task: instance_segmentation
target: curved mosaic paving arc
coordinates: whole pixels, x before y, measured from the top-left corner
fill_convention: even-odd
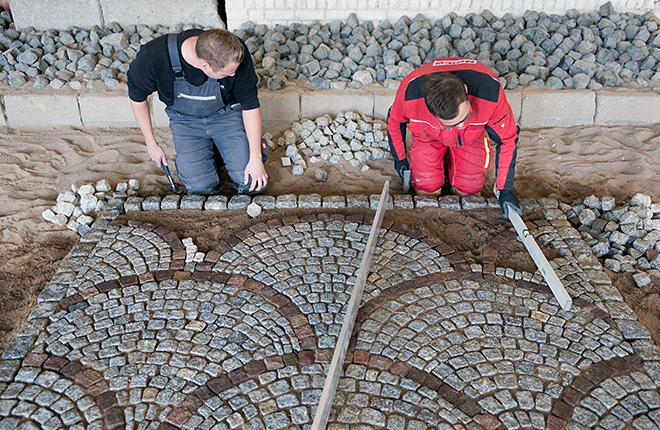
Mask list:
[[[0,394],[0,428],[46,424],[66,405],[72,423],[50,423],[71,428],[301,428],[311,423],[360,260],[370,228],[370,218],[323,214],[258,223],[210,251],[202,263],[185,265],[185,249],[175,234],[149,224],[115,221],[75,249],[40,300],[41,309],[32,313],[31,330],[41,329],[15,380]],[[630,345],[625,341],[607,314],[591,301],[577,298],[575,312],[561,312],[546,286],[493,274],[498,249],[515,234],[506,230],[485,248],[482,268],[471,267],[447,245],[401,223],[385,222],[369,279],[329,428],[495,428],[589,426],[593,423],[646,425],[648,419],[660,419],[660,398]],[[84,392],[81,398],[64,397],[67,389]],[[51,394],[34,394],[36,385]]]

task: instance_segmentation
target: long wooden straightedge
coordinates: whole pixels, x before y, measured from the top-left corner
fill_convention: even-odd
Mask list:
[[[325,430],[326,428],[342,367],[359,308],[371,261],[374,253],[387,204],[389,193],[389,181],[386,181],[381,194],[377,210],[355,283],[334,352],[312,427],[312,430]]]

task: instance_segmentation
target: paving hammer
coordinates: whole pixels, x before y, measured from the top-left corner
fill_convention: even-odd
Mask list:
[[[403,170],[403,194],[409,194],[410,190],[411,178],[411,170],[409,169],[405,169],[407,170]]]
[[[185,192],[183,191],[178,189],[174,183],[169,169],[167,165],[166,166],[162,160],[161,162],[161,166],[165,173],[170,183],[171,188],[170,189],[173,193],[178,194],[182,194]]]

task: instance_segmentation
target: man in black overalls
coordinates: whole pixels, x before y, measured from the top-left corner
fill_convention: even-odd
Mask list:
[[[177,173],[189,193],[204,194],[216,194],[221,188],[213,153],[215,145],[239,194],[260,192],[266,187],[268,178],[264,167],[262,153],[268,150],[261,145],[261,114],[257,92],[257,78],[249,52],[243,43],[228,30],[200,30],[196,29],[156,38],[143,46],[132,63],[127,74],[130,101],[135,117],[144,137],[150,158],[160,166],[161,162],[167,164],[165,153],[154,137],[147,97],[156,90],[161,101],[166,105],[175,148]]]

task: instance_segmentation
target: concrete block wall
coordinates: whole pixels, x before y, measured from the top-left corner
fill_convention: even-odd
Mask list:
[[[597,125],[607,126],[630,125],[660,124],[660,98],[657,91],[611,90],[601,90],[596,92],[589,90],[552,90],[523,89],[505,92],[519,126],[524,129]],[[2,109],[0,124],[11,127],[59,125],[137,127],[130,105],[126,89],[107,92],[54,93],[50,94],[36,93],[0,94],[0,105]],[[270,127],[307,118],[313,119],[325,114],[333,115],[350,110],[381,119],[386,119],[388,110],[394,100],[395,90],[376,87],[371,89],[323,91],[291,87],[279,91],[259,90],[264,127]],[[163,104],[157,97],[151,97],[152,122],[155,127],[167,127],[169,123]]]
[[[95,25],[102,26],[107,23],[116,22],[122,25],[135,24],[172,26],[178,24],[198,24],[206,27],[225,28],[219,16],[217,0],[161,0],[155,1],[133,0],[11,0],[11,10],[16,28],[20,30],[27,27],[33,27],[38,30],[55,29],[65,29],[75,26],[82,28],[90,28]]]
[[[275,24],[287,25],[295,22],[307,24],[315,20],[325,23],[335,20],[345,21],[350,13],[356,13],[360,21],[371,20],[377,23],[385,19],[394,22],[404,15],[412,18],[420,12],[432,22],[453,12],[459,15],[465,15],[471,12],[479,13],[486,9],[499,16],[509,13],[515,16],[519,16],[530,10],[561,14],[570,9],[588,12],[599,8],[606,0],[557,0],[550,2],[538,0],[475,0],[468,2],[460,0],[227,0],[226,7],[228,20],[227,28],[231,30],[240,28],[241,23],[249,20],[257,23],[271,26]],[[660,4],[654,0],[610,0],[618,12],[646,12],[652,10],[660,10]]]

